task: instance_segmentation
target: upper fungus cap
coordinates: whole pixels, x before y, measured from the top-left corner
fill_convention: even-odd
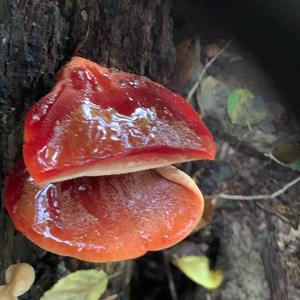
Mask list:
[[[35,104],[27,115],[25,125],[23,154],[26,167],[37,184],[42,185],[50,182],[54,182],[86,176],[99,176],[134,172],[197,159],[214,159],[216,149],[211,134],[199,117],[198,113],[180,96],[173,93],[161,85],[150,80],[148,78],[106,68],[83,58],[75,57],[64,66],[57,77],[57,82],[52,91]]]

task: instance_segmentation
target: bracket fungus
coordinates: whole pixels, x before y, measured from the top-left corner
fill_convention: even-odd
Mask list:
[[[23,295],[25,293],[29,290],[33,283],[35,279],[35,273],[33,268],[29,264],[24,263],[15,264],[10,266],[6,271],[5,276],[5,285],[0,285],[0,300],[17,300],[19,296]]]
[[[40,100],[29,112],[26,117],[24,137],[25,141],[23,151],[25,164],[30,174],[38,185],[86,176],[99,176],[133,172],[147,169],[156,168],[185,161],[200,159],[213,159],[215,154],[215,148],[211,134],[202,122],[194,109],[181,97],[173,93],[162,86],[144,77],[108,69],[83,58],[75,57],[59,73],[57,83],[51,92]]]
[[[187,236],[197,224],[203,213],[203,198],[197,186],[189,176],[169,165],[197,159],[214,159],[216,148],[209,130],[204,125],[196,111],[181,97],[147,78],[106,68],[83,58],[75,57],[59,72],[57,82],[52,91],[33,106],[27,115],[25,123],[23,155],[25,164],[18,163],[6,180],[5,199],[6,208],[17,229],[39,246],[52,252],[94,262],[106,262],[134,258],[142,255],[148,251],[164,249],[173,245]]]

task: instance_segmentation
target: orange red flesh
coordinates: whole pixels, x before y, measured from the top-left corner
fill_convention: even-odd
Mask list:
[[[216,151],[212,136],[194,109],[181,97],[147,78],[106,68],[81,57],[74,57],[59,73],[56,84],[50,93],[37,102],[28,113],[25,122],[23,156],[25,164],[19,162],[7,179],[5,190],[5,206],[17,229],[37,245],[51,252],[93,262],[110,262],[138,257],[149,251],[167,248],[177,243],[188,235],[197,224],[203,213],[203,197],[193,180],[182,172],[168,165],[181,162],[199,159],[214,159]]]
[[[201,217],[203,210],[203,197],[194,182],[184,173],[172,167],[166,167],[156,170],[150,170],[118,175],[97,177],[85,177],[61,182],[53,183],[38,187],[28,173],[23,164],[19,162],[7,179],[5,193],[5,206],[16,227],[20,231],[29,239],[42,248],[57,254],[71,256],[83,260],[97,262],[107,262],[134,258],[142,255],[148,251],[164,249],[177,243],[188,235],[196,225]]]
[[[27,169],[37,184],[41,185],[51,182],[61,181],[78,177],[107,175],[125,173],[160,167],[185,161],[200,159],[213,159],[216,151],[212,136],[196,112],[181,96],[177,95],[160,85],[144,77],[109,69],[83,58],[75,57],[60,71],[56,84],[51,92],[40,100],[28,113],[25,124],[23,156]]]

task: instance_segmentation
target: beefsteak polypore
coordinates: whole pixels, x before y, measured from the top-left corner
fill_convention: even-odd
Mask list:
[[[197,224],[203,213],[203,198],[197,186],[189,176],[169,165],[175,163],[199,159],[214,159],[216,149],[211,135],[195,110],[180,96],[175,94],[147,78],[106,68],[83,58],[75,57],[58,73],[57,82],[52,91],[35,104],[26,116],[24,135],[23,162],[18,163],[7,178],[5,192],[5,206],[17,229],[40,247],[55,253],[95,262],[107,262],[133,258],[143,255],[147,251],[164,249],[175,244],[187,236]]]
[[[74,57],[60,72],[57,78],[57,82],[52,91],[35,104],[26,116],[25,126],[23,155],[27,169],[38,185],[86,176],[96,176],[126,173],[159,167],[191,160],[202,159],[213,159],[216,151],[212,136],[194,109],[180,96],[173,93],[161,85],[143,77],[106,68],[83,58]]]
[[[29,239],[42,248],[57,254],[75,257],[82,260],[97,262],[107,262],[128,259],[140,256],[151,250],[158,250],[172,246],[187,236],[196,225],[203,212],[203,198],[193,180],[183,172],[170,166],[155,170],[149,170],[126,174],[96,177],[83,177],[61,182],[47,184],[42,187],[37,186],[25,168],[23,163],[18,163],[7,180],[5,195],[5,206],[17,229]]]

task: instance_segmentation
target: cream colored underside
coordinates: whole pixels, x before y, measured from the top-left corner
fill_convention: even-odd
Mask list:
[[[151,169],[155,169],[160,175],[169,180],[184,186],[193,192],[201,198],[203,197],[201,192],[191,177],[173,166],[170,165],[194,160],[183,155],[160,155],[159,158],[155,155],[148,155],[124,158],[121,160],[106,162],[83,169],[80,169],[80,172],[69,172],[60,177],[56,178],[50,182],[57,182],[77,178],[89,176],[102,176],[113,175],[136,172]]]
[[[191,177],[182,171],[173,166],[165,166],[167,167],[157,168],[156,170],[160,175],[169,180],[184,186],[193,192],[197,195],[202,199],[203,199],[203,195],[194,181]]]
[[[61,177],[50,178],[50,182],[58,182],[76,178],[91,176],[102,176],[113,175],[136,172],[144,170],[161,168],[169,165],[174,164],[185,162],[198,159],[198,158],[188,158],[183,155],[172,155],[174,156],[166,155],[160,155],[159,159],[156,155],[144,155],[142,158],[140,154],[139,156],[135,157],[122,158],[122,160],[110,161],[106,162],[102,162],[98,165],[90,166],[84,168],[80,168],[79,173],[75,170],[64,173]],[[41,183],[44,184],[49,181]]]

